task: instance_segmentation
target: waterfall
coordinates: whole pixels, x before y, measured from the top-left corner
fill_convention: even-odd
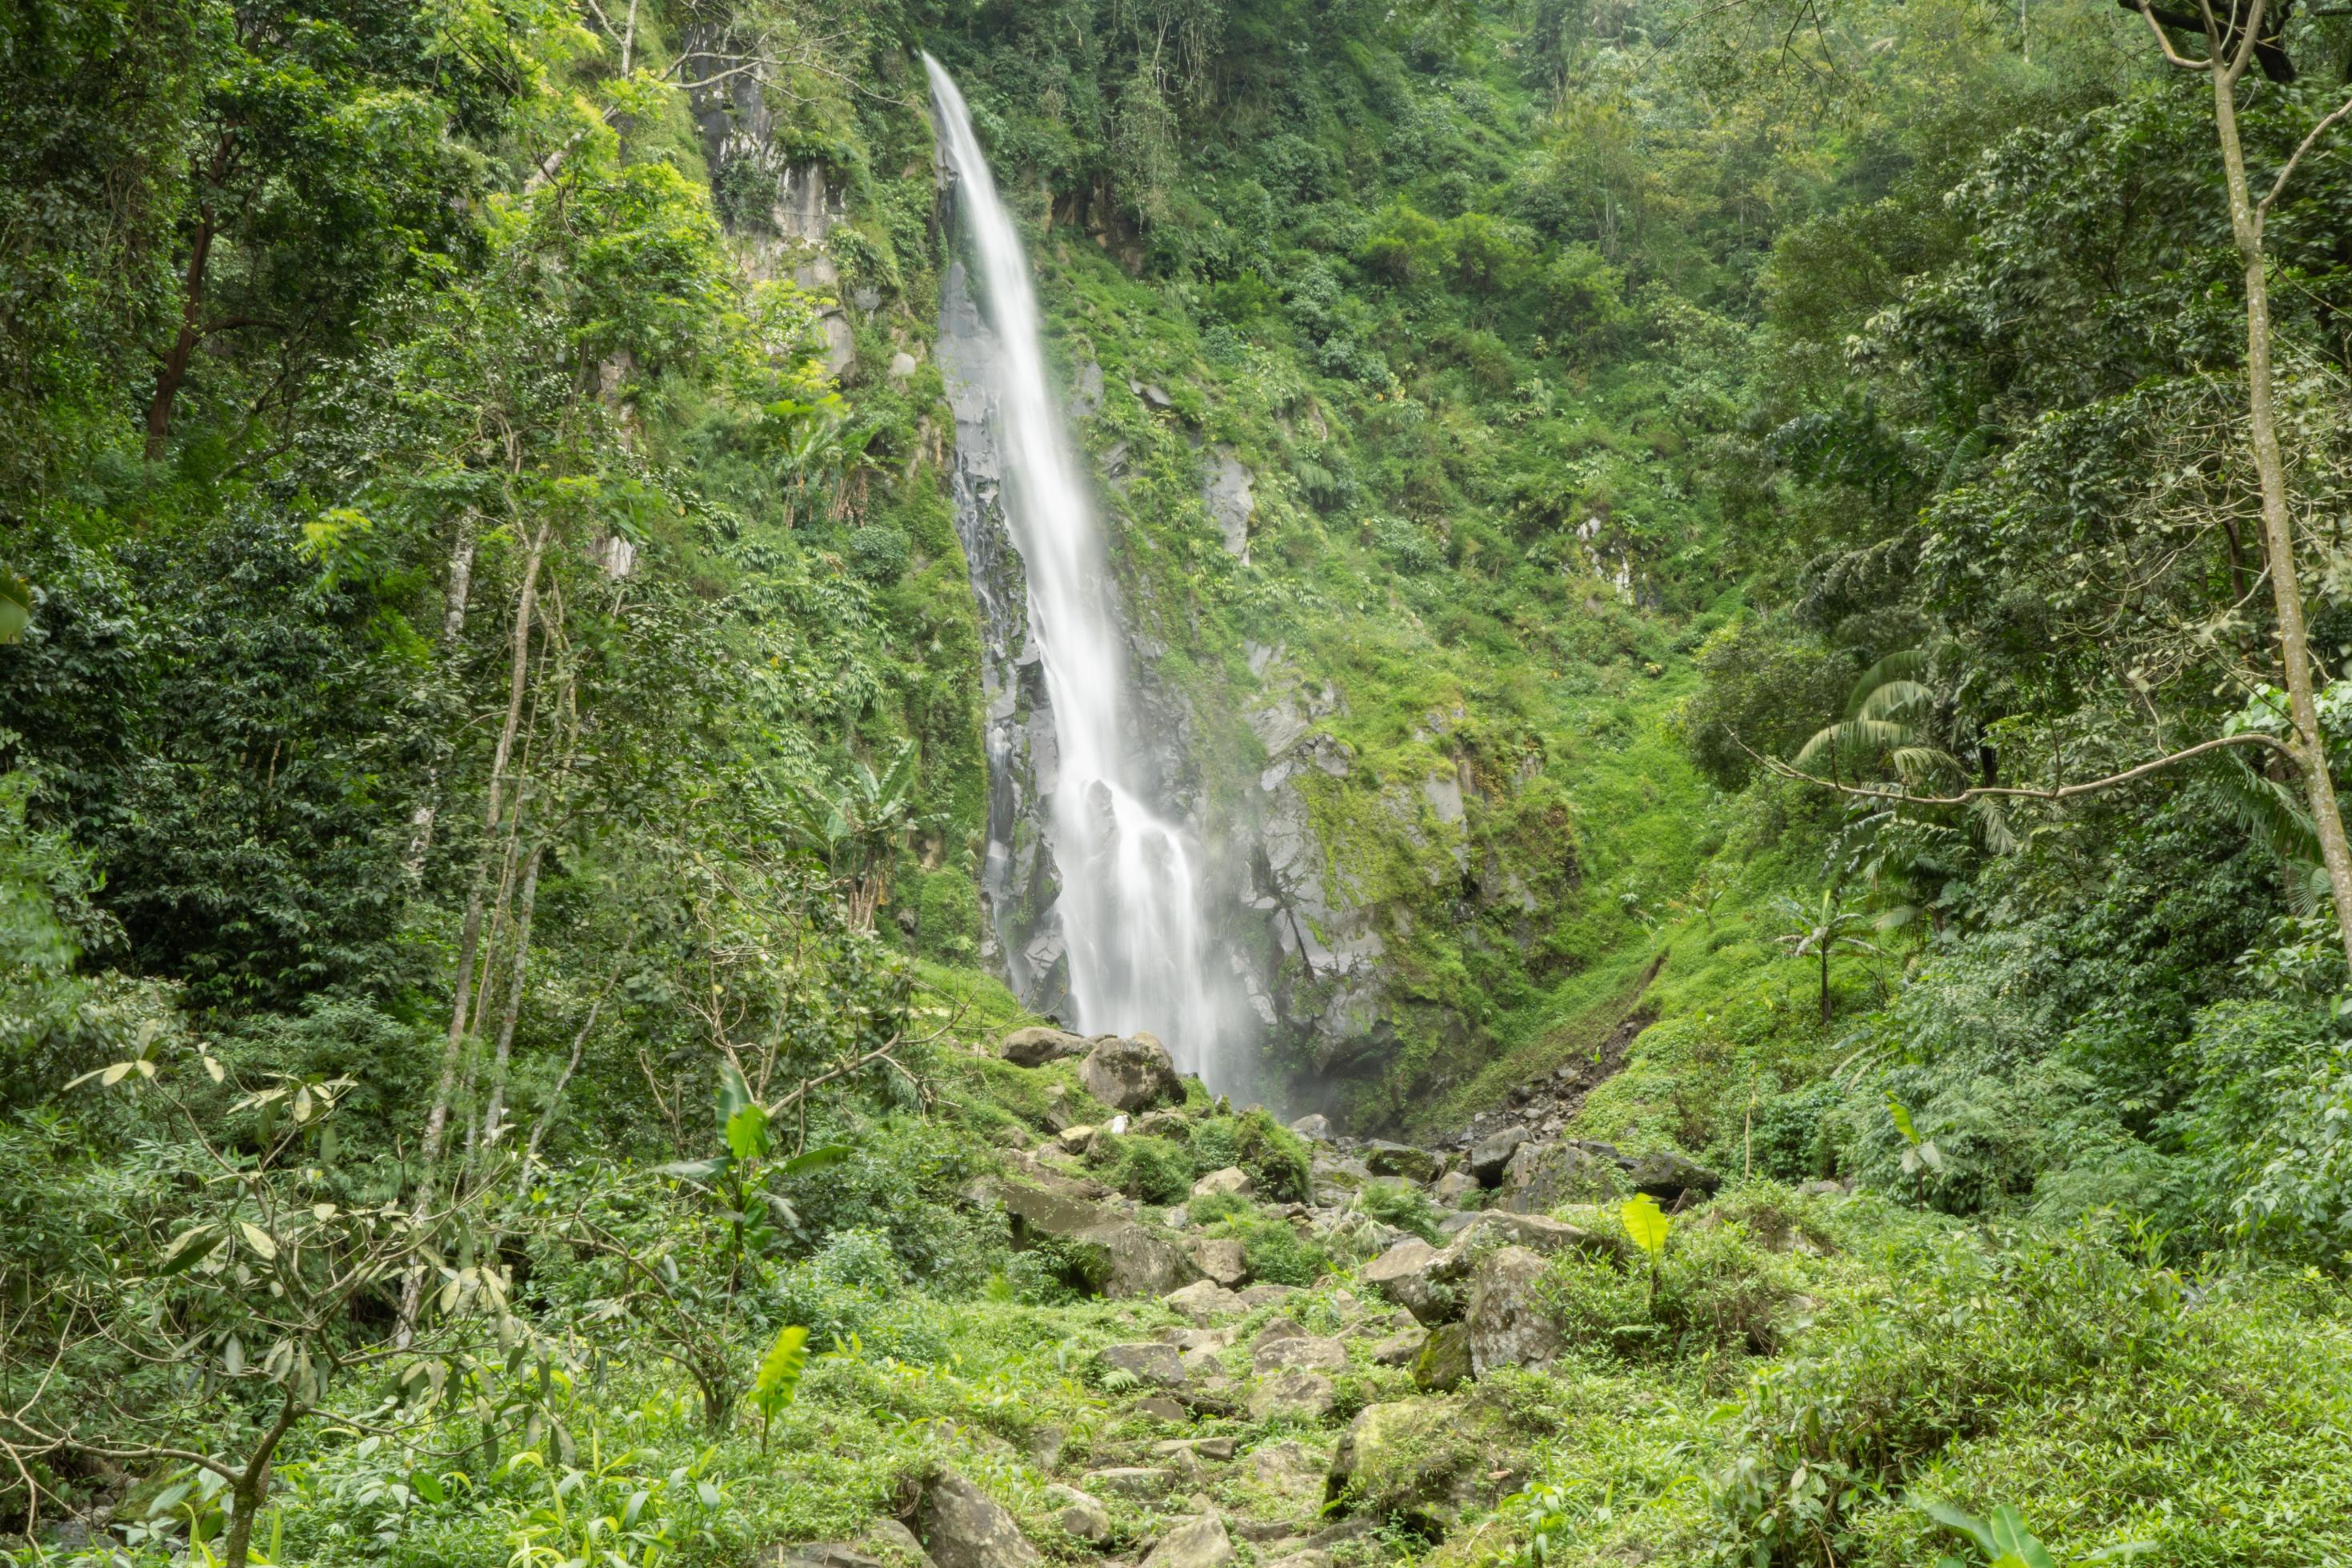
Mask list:
[[[1224,988],[1212,980],[1198,839],[1146,804],[1150,790],[1130,736],[1129,670],[1102,531],[1045,363],[1039,306],[1018,230],[999,195],[961,93],[939,62],[925,55],[943,154],[953,177],[958,230],[970,239],[987,341],[968,364],[950,367],[944,331],[941,365],[965,374],[996,451],[1004,527],[1026,573],[1027,650],[1041,666],[1055,752],[1037,781],[1048,806],[1044,826],[1061,881],[1055,910],[1076,1028],[1087,1033],[1151,1031],[1168,1045],[1181,1066],[1223,1088],[1234,1080]],[[991,767],[1002,768],[1007,745],[992,731]]]

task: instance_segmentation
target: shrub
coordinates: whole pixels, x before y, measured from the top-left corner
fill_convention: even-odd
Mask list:
[[[1195,1175],[1193,1156],[1183,1145],[1156,1136],[1097,1134],[1087,1154],[1087,1164],[1107,1183],[1129,1196],[1150,1203],[1166,1205],[1184,1201]]]
[[[1357,1196],[1358,1206],[1374,1218],[1433,1243],[1437,1240],[1438,1210],[1423,1190],[1411,1184],[1375,1179],[1363,1186]]]

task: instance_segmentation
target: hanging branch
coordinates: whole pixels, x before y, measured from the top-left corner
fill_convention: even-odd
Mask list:
[[[2100,779],[2047,788],[1994,785],[1971,787],[1951,795],[1923,795],[1897,787],[1849,784],[1808,773],[1782,761],[1756,752],[1735,733],[1732,740],[1749,756],[1774,775],[1822,787],[1841,795],[1895,804],[1928,806],[1958,806],[1991,797],[2011,797],[2061,802],[2135,782],[2199,756],[2233,746],[2254,745],[2270,748],[2301,769],[2301,754],[2286,741],[2257,731],[2215,738]]]

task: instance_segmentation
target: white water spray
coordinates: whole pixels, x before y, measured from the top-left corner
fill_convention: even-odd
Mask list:
[[[1018,231],[1001,200],[961,93],[938,61],[924,56],[961,226],[971,241],[983,312],[997,343],[981,374],[1002,452],[1003,514],[1027,577],[1029,639],[1041,661],[1059,751],[1055,777],[1039,783],[1051,795],[1049,835],[1062,881],[1056,909],[1066,949],[1076,1026],[1087,1033],[1150,1031],[1160,1037],[1182,1066],[1216,1083],[1230,1081],[1219,988],[1210,984],[1197,844],[1145,805],[1128,727],[1128,668],[1102,535],[1044,364],[1038,305]]]

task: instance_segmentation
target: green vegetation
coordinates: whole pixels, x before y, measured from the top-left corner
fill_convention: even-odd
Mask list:
[[[1014,1568],[941,1543],[946,1474],[966,1478],[1055,1563],[1136,1559],[1215,1510],[1239,1568],[1985,1563],[2323,1563],[2352,1557],[2352,865],[2333,797],[2352,736],[2342,520],[2352,487],[2352,137],[2335,112],[2352,22],[2288,14],[2246,48],[2114,7],[1944,0],[1569,5],[1558,0],[23,0],[0,19],[0,1559],[37,1563],[842,1568],[834,1542],[896,1568]],[[994,1043],[1036,1023],[989,970],[980,858],[989,800],[980,621],[951,504],[953,413],[931,352],[946,268],[917,47],[956,74],[1024,223],[1172,773],[1281,915],[1257,1108],[1200,1084],[1120,1123],[1069,1058],[1020,1068]],[[1541,1209],[1449,1143],[1474,1117],[1723,1178]],[[1310,1104],[1345,1134],[1418,1140],[1436,1164],[1290,1131]]]

